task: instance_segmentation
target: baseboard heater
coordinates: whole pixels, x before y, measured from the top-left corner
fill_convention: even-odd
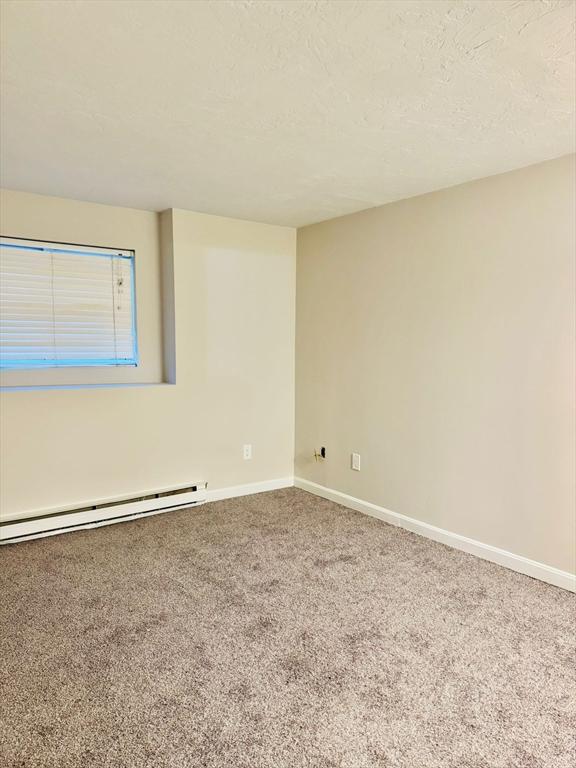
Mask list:
[[[0,521],[0,544],[7,544],[84,529],[137,519],[143,517],[201,504],[207,500],[206,482],[192,485],[181,486],[149,492],[144,495],[107,499],[93,504],[36,513],[30,517]]]

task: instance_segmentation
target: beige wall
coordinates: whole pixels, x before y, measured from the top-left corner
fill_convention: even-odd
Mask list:
[[[108,206],[12,191],[2,190],[0,194],[0,235],[36,239],[75,244],[110,247],[135,251],[137,324],[140,361],[138,368],[128,367],[57,369],[0,372],[0,386],[83,384],[96,380],[100,383],[162,382],[161,302],[160,297],[160,267],[158,215],[152,212]]]
[[[574,176],[574,157],[562,159],[305,228],[298,233],[297,412],[296,475],[421,520],[565,570],[574,570]],[[295,230],[176,210],[157,214],[4,191],[2,195],[2,234],[136,249],[138,261],[138,321],[143,358],[141,386],[3,391],[0,398],[1,510],[5,517],[204,479],[214,488],[291,476],[293,470]],[[173,294],[175,312],[161,323],[160,274],[163,262],[167,294]],[[175,367],[170,358],[165,377],[176,384],[162,384],[162,348],[175,351]],[[328,448],[328,461],[316,465],[311,452],[322,444]],[[360,474],[348,468],[352,450],[363,455]],[[254,460],[245,463],[240,448],[249,441],[254,446]]]
[[[175,317],[176,384],[6,391],[0,395],[1,509],[5,517],[178,484],[204,480],[215,488],[292,476],[294,443],[294,342],[295,230],[181,211],[163,213],[164,246],[173,254]],[[159,217],[149,213],[5,192],[2,229],[5,234],[131,248],[135,238],[144,238],[143,248],[152,255],[158,248]],[[155,375],[161,377],[158,262],[148,302],[139,295],[139,324],[150,310],[156,348]],[[242,444],[253,444],[253,460],[243,461]]]
[[[568,571],[575,571],[574,424],[575,283],[574,264],[574,156],[307,227],[298,232],[297,308],[296,475],[446,529]],[[327,447],[328,461],[316,465],[311,452],[322,444]],[[362,472],[350,470],[350,452],[362,455]]]

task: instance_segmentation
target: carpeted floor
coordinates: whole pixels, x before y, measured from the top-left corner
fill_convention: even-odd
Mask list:
[[[575,768],[575,596],[396,528],[293,488],[96,529],[1,548],[0,763],[3,767],[198,768]]]

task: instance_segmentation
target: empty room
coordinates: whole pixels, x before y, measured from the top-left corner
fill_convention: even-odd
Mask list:
[[[575,768],[576,758],[576,8],[575,0],[0,0],[0,765],[4,768]]]

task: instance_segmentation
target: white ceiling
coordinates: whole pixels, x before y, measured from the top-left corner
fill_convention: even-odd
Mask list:
[[[194,0],[4,0],[2,5],[3,69],[2,185],[8,188],[154,210],[175,207],[287,225],[302,225],[574,152],[575,4],[572,0],[238,0],[234,2]]]

